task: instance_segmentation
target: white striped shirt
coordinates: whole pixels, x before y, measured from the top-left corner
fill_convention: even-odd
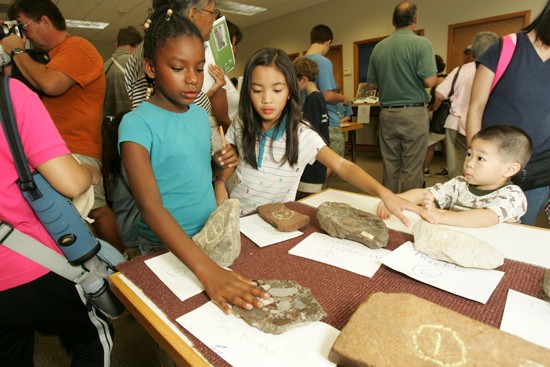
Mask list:
[[[257,206],[270,203],[282,203],[290,201],[294,201],[299,183],[301,177],[306,165],[314,163],[318,152],[326,145],[322,138],[312,129],[308,125],[301,123],[298,129],[299,153],[297,162],[292,168],[287,161],[283,165],[279,164],[285,152],[286,142],[286,137],[284,133],[281,138],[273,141],[273,152],[271,148],[271,138],[266,137],[265,150],[261,165],[257,170],[241,159],[236,171],[237,175],[237,184],[230,194],[231,198],[239,199],[241,204],[241,216],[256,210]],[[226,136],[227,142],[236,146],[241,155],[243,151],[241,135],[242,123],[241,119],[236,119],[231,125]],[[259,140],[256,141],[256,157],[259,150]]]

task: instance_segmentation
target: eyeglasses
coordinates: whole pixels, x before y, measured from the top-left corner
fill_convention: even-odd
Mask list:
[[[33,19],[25,23],[21,24],[20,25],[23,30],[27,30],[28,26],[33,22],[35,22],[39,20],[37,19]]]
[[[221,11],[218,9],[217,8],[212,11],[205,9],[201,8],[200,10],[210,13],[215,18],[213,19],[217,19],[221,14]]]
[[[21,28],[25,30],[26,30],[30,23],[31,23],[35,20],[32,20],[26,23],[22,24],[21,23]]]

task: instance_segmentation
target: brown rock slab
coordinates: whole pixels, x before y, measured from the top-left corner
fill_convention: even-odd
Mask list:
[[[389,234],[386,224],[377,216],[355,208],[345,203],[331,202],[325,202],[317,208],[317,218],[321,227],[331,236],[360,242],[370,248],[375,249],[384,247],[388,244]]]
[[[550,269],[547,269],[544,274],[543,281],[541,285],[541,295],[543,299],[549,302],[550,302]]]
[[[240,225],[240,202],[236,199],[228,199],[218,206],[215,211],[211,214],[202,230],[193,236],[193,241],[215,262],[222,267],[229,267],[240,254],[241,248]]]
[[[446,367],[475,366],[514,366],[535,367],[550,366],[550,350],[536,345],[431,302],[410,294],[402,293],[375,293],[359,306],[335,342],[329,355],[331,361],[345,367],[365,367],[369,366],[384,367],[406,366],[411,367],[439,366]]]
[[[280,231],[285,232],[291,232],[299,229],[307,225],[310,221],[310,217],[290,209],[283,203],[274,203],[272,204],[266,204],[258,207],[257,210],[261,218],[272,225]]]
[[[463,267],[485,269],[494,269],[504,264],[504,256],[491,245],[470,234],[449,229],[440,225],[432,224],[422,220],[418,220],[414,225],[412,230],[414,237],[414,249],[432,258],[455,264]]]
[[[280,334],[286,331],[306,324],[310,322],[319,321],[327,315],[312,294],[309,288],[303,287],[295,281],[285,280],[255,280],[260,286],[272,296],[268,299],[260,299],[264,305],[261,309],[255,308],[249,311],[239,307],[233,307],[233,313],[237,316],[243,319],[251,325],[267,333]]]

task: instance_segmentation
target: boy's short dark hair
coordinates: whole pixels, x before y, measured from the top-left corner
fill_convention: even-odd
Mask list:
[[[310,43],[313,44],[318,43],[316,44],[321,44],[333,40],[333,33],[331,29],[327,26],[322,24],[320,24],[313,27],[310,32]]]
[[[518,162],[522,168],[526,165],[530,158],[532,153],[532,141],[528,134],[524,130],[512,125],[494,125],[482,129],[473,136],[472,140],[481,139],[491,142],[497,145],[499,154],[504,162]]]
[[[438,73],[442,73],[445,69],[446,64],[441,56],[436,54],[435,57],[436,66],[437,70]]]
[[[294,68],[296,72],[296,75],[298,79],[304,76],[308,78],[310,81],[315,82],[317,78],[319,71],[318,66],[316,62],[305,57],[297,57],[293,62]]]
[[[241,42],[243,37],[243,34],[239,27],[235,24],[228,20],[226,20],[230,37],[230,40],[232,44],[233,42],[233,37],[235,37],[235,42],[234,46],[235,46]]]
[[[128,45],[132,47],[137,47],[143,40],[142,36],[136,27],[132,26],[128,26],[119,30],[117,38],[117,46],[123,46]]]

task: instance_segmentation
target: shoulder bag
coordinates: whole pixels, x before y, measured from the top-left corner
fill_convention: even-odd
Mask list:
[[[441,102],[441,104],[438,109],[433,111],[432,118],[430,122],[430,131],[437,134],[445,134],[445,128],[444,126],[447,118],[450,113],[452,103],[450,99],[454,93],[454,87],[461,68],[460,66],[453,79],[450,92],[447,98]]]

